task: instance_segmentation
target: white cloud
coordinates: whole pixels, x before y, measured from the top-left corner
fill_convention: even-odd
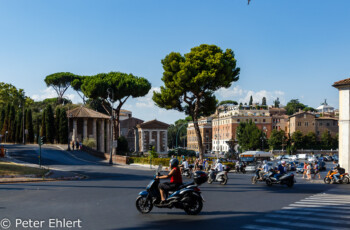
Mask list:
[[[48,98],[53,98],[57,97],[57,94],[55,90],[51,87],[50,87],[43,90],[42,91],[41,89],[40,94],[35,94],[31,96],[30,97],[35,101],[40,101],[44,100]],[[73,94],[66,94],[64,97],[68,98],[70,100],[74,103],[80,103],[79,98],[75,97],[77,96]]]
[[[136,98],[136,104],[135,102],[136,107],[141,108],[158,108],[155,104],[152,99],[153,93],[154,91],[159,92],[160,92],[160,88],[158,87],[152,87],[148,94],[146,96],[138,98]]]
[[[233,86],[227,89],[224,88],[217,91],[217,94],[220,100],[234,100],[238,102],[247,103],[249,103],[250,97],[251,95],[253,98],[253,102],[256,102],[261,103],[263,97],[266,97],[267,103],[269,105],[271,105],[278,97],[282,104],[286,102],[285,101],[284,97],[285,93],[283,91],[277,90],[273,91],[261,90],[256,92],[252,90],[250,90],[244,89],[239,86]]]

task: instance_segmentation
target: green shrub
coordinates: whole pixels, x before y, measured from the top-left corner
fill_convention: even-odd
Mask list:
[[[168,152],[168,156],[170,157],[173,156],[177,156],[179,157],[183,155],[186,157],[196,157],[196,152],[192,150],[188,150],[181,148],[176,148],[178,149],[173,149]]]
[[[86,146],[90,148],[92,148],[96,147],[96,140],[92,138],[87,138],[83,140],[83,145]]]
[[[158,158],[158,155],[156,151],[155,152],[155,147],[153,146],[150,152],[150,156],[152,159],[157,158]]]
[[[146,164],[150,164],[150,160],[152,160],[148,157],[130,157],[129,159],[129,163]],[[152,165],[160,165],[160,164],[165,167],[168,167],[169,165],[170,158],[153,158],[152,161]]]

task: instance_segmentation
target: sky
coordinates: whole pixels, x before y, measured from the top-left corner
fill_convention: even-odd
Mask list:
[[[218,1],[198,0],[179,0],[175,1],[153,0],[49,0],[0,0],[0,82],[10,83],[25,90],[26,94],[36,100],[55,97],[55,90],[47,87],[44,80],[47,75],[58,72],[70,72],[80,75],[92,75],[114,71],[124,72],[147,78],[152,84],[152,91],[143,98],[129,99],[123,108],[132,111],[133,116],[146,121],[156,119],[170,124],[186,115],[177,111],[158,108],[151,99],[153,90],[159,90],[160,86],[164,85],[161,79],[163,72],[161,60],[171,52],[189,53],[191,48],[203,44],[214,44],[223,49],[232,49],[241,71],[239,80],[233,83],[230,88],[217,90],[216,95],[219,100],[234,100],[248,104],[251,94],[255,102],[261,102],[262,97],[266,97],[269,105],[278,97],[283,105],[293,98],[309,106],[317,107],[326,99],[329,104],[338,109],[338,91],[331,86],[335,81],[350,78],[350,1],[346,0],[296,0],[292,1],[270,0],[252,0],[248,6],[247,0],[222,0]],[[76,103],[81,102],[79,97],[74,91],[70,90],[65,94]]]

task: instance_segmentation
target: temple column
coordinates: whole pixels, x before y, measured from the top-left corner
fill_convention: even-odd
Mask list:
[[[88,123],[88,119],[84,119],[83,128],[83,137],[81,141],[85,140],[83,139],[88,139],[88,131],[87,127]]]
[[[109,154],[110,150],[110,137],[111,139],[110,130],[110,121],[108,120],[106,120],[106,137],[107,135],[106,142],[106,146],[107,144],[106,148],[106,152],[108,152]]]
[[[160,132],[158,129],[157,134],[157,145],[156,150],[157,152],[161,152],[160,139]]]
[[[141,138],[140,136],[141,140],[141,146],[139,147],[141,147],[140,151],[143,152],[144,152],[144,132],[141,128]]]
[[[98,143],[97,136],[97,126],[96,122],[97,124],[97,119],[93,119],[93,123],[92,121],[93,125],[93,137],[96,143],[96,145],[94,149],[97,150],[97,141]]]
[[[105,123],[103,119],[101,119],[100,122],[99,138],[100,140],[99,151],[105,153],[105,130],[104,125]]]
[[[165,136],[164,134],[165,138],[164,143],[164,150],[166,153],[168,149],[167,145],[168,141],[167,134],[167,130],[164,131]]]
[[[77,135],[77,119],[73,119],[73,139],[72,137],[73,141],[76,141]]]

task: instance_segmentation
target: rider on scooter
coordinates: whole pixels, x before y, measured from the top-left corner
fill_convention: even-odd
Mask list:
[[[279,177],[281,177],[284,173],[285,175],[285,166],[284,168],[285,164],[285,161],[281,161],[283,162],[279,162],[277,172],[278,170],[278,173],[274,175],[274,179],[275,177],[278,181]]]
[[[170,160],[170,164],[171,170],[169,174],[168,175],[158,176],[157,175],[156,179],[165,179],[170,178],[170,182],[160,183],[158,187],[160,191],[161,199],[161,204],[165,204],[165,193],[166,195],[168,191],[174,191],[178,189],[182,184],[182,177],[179,166],[179,162],[178,159],[174,158]]]
[[[187,169],[189,168],[188,162],[184,156],[181,166],[180,164],[180,169],[182,173]]]
[[[259,176],[259,180],[263,181],[261,180],[263,180],[263,176],[268,173],[269,169],[269,164],[268,166],[266,159],[265,161],[264,159],[263,164],[261,168],[258,169],[260,169]]]
[[[219,172],[223,171],[223,166],[221,162],[220,163],[220,159],[217,159],[216,162],[216,166],[215,164],[214,170],[217,170]]]

